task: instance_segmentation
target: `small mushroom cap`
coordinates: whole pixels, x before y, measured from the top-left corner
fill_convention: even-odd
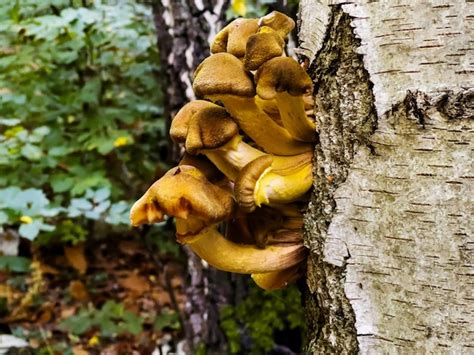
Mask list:
[[[270,60],[263,64],[258,70],[255,76],[255,81],[257,84],[257,94],[264,99],[268,100],[274,98],[278,92],[287,92],[293,96],[297,96],[307,94],[312,91],[312,82],[310,77],[300,65],[293,59],[289,57],[278,57]]]
[[[244,65],[247,70],[257,70],[262,64],[271,59],[282,55],[285,42],[278,33],[265,26],[259,33],[250,36],[247,42],[246,51],[244,59]]]
[[[176,142],[180,143],[184,143],[186,139],[189,124],[189,120],[193,117],[195,113],[205,108],[217,106],[213,103],[208,101],[202,100],[195,100],[189,102],[182,107],[177,113],[173,119],[170,129],[170,135],[172,139]]]
[[[257,32],[258,28],[258,19],[248,19],[240,18],[233,21],[221,30],[216,36],[210,47],[211,53],[227,52],[236,56],[237,57],[243,57],[245,54],[246,44],[249,37]]]
[[[247,164],[241,171],[235,182],[234,191],[236,200],[242,210],[246,212],[251,212],[255,210],[256,206],[254,193],[256,186],[258,180],[265,170],[271,167],[273,160],[272,155],[264,155]]]
[[[160,179],[151,186],[146,192],[132,207],[130,217],[132,225],[137,226],[142,224],[159,222],[163,220],[165,215],[178,217],[182,219],[186,219],[191,216],[202,221],[203,225],[208,225],[219,222],[229,217],[232,213],[234,202],[231,192],[226,189],[211,183],[207,180],[203,173],[193,166],[181,165],[170,170]]]
[[[290,32],[294,29],[295,23],[293,19],[282,13],[277,11],[274,11],[259,19],[259,26],[266,26],[270,27],[279,33],[282,38],[286,38]]]
[[[202,97],[212,95],[233,95],[247,97],[253,97],[255,94],[255,87],[251,76],[246,72],[244,67],[240,60],[231,54],[227,53],[218,53],[206,58],[197,68],[194,74],[193,88],[196,95]]]
[[[224,108],[215,104],[209,103],[211,105],[204,105],[196,110],[186,110],[187,115],[180,111],[172,122],[170,132],[172,139],[178,142],[185,142],[186,151],[191,154],[196,154],[202,149],[215,149],[229,142],[232,138],[238,134],[239,128]]]

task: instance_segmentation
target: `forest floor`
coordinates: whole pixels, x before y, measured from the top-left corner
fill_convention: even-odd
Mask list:
[[[19,251],[33,261],[23,270],[21,265],[14,265],[7,271],[0,269],[0,334],[11,334],[27,340],[31,348],[46,354],[148,354],[161,344],[179,339],[181,328],[179,315],[184,309],[185,301],[182,263],[174,256],[164,254],[157,256],[141,239],[108,239],[69,247],[61,246],[39,248],[23,244]]]

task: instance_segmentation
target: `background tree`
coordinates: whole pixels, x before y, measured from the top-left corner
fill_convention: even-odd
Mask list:
[[[306,217],[306,244],[312,250],[308,265],[306,307],[309,330],[309,350],[313,353],[396,353],[400,352],[431,353],[467,353],[474,347],[472,296],[473,255],[472,250],[473,171],[471,150],[474,110],[472,35],[473,4],[465,1],[410,2],[372,1],[334,1],[302,0],[300,10],[300,54],[309,65],[309,71],[316,83],[315,95],[320,142],[315,151],[316,164],[313,197]]]

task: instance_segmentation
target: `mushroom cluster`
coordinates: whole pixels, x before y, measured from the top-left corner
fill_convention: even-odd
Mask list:
[[[285,55],[285,41],[295,25],[294,20],[277,11],[258,19],[236,19],[219,32],[211,46],[211,54],[196,69],[193,81],[193,89],[198,99],[185,105],[174,117],[170,131],[171,138],[184,146],[185,152],[181,162],[152,185],[131,209],[131,223],[135,226],[163,221],[168,216],[176,219],[176,237],[178,242],[189,245],[191,249],[211,266],[229,272],[250,274],[258,286],[268,290],[279,289],[298,279],[304,271],[306,254],[302,241],[303,210],[312,181],[312,153],[316,135],[312,106],[312,80],[294,58]]]

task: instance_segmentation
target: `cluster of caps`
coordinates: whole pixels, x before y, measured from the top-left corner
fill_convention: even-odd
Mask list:
[[[252,275],[253,280],[261,287],[269,290],[282,288],[298,279],[303,274],[306,252],[302,240],[303,219],[301,206],[306,204],[308,191],[312,185],[312,154],[316,131],[312,115],[312,81],[296,60],[286,56],[285,45],[288,35],[296,24],[292,19],[279,12],[273,12],[259,19],[237,19],[218,33],[211,47],[211,55],[200,64],[194,73],[193,90],[200,99],[187,103],[173,119],[170,134],[174,141],[183,144],[186,152],[178,166],[172,169],[150,187],[131,209],[131,221],[134,226],[162,221],[168,215],[176,218],[176,234],[178,242],[189,245],[191,249],[209,264],[221,270]]]

